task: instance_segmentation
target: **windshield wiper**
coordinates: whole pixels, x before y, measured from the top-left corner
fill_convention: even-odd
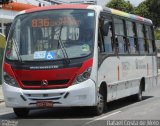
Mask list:
[[[67,63],[69,64],[70,62],[70,60],[66,51],[66,49],[61,39],[61,36],[63,25],[61,25],[59,34],[58,39],[58,41],[60,45],[62,52],[64,56],[64,58],[63,58],[66,62]]]

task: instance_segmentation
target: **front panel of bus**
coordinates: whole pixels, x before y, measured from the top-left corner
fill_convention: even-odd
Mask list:
[[[95,83],[90,79],[90,75],[92,70],[94,49],[95,33],[95,13],[93,10],[81,9],[71,9],[63,10],[59,9],[57,10],[51,10],[34,12],[30,13],[22,14],[16,17],[12,25],[9,35],[6,48],[4,61],[3,66],[3,77],[4,79],[3,88],[6,105],[10,107],[36,107],[38,101],[50,101],[56,106],[86,106],[95,105]]]

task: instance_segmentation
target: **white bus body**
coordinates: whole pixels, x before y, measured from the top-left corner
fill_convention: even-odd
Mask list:
[[[120,55],[117,50],[114,43],[116,42],[115,35],[112,35],[113,41],[113,46],[112,44],[113,51],[110,55],[101,50],[99,46],[99,38],[100,20],[104,18],[101,17],[101,13],[112,16],[112,19],[117,16],[123,19],[123,21],[127,20],[131,20],[133,22],[139,22],[142,24],[149,23],[151,28],[152,24],[151,21],[144,18],[136,19],[136,15],[133,19],[129,17],[134,15],[132,15],[122,12],[115,10],[94,5],[56,5],[54,6],[44,7],[27,10],[20,13],[15,20],[22,15],[36,13],[40,14],[42,12],[49,10],[54,12],[56,10],[66,10],[70,9],[81,10],[90,10],[94,11],[95,20],[94,25],[94,37],[93,54],[81,62],[81,66],[72,67],[66,68],[60,68],[59,64],[49,65],[42,64],[38,67],[32,64],[32,62],[28,62],[22,61],[28,58],[27,56],[23,59],[23,55],[19,55],[21,62],[17,62],[11,60],[12,56],[9,55],[7,60],[7,52],[9,47],[7,46],[4,58],[3,69],[3,75],[4,77],[2,87],[3,85],[3,90],[5,101],[7,107],[12,107],[17,116],[24,116],[28,114],[30,108],[38,108],[38,106],[45,107],[49,107],[49,105],[56,107],[86,106],[94,107],[95,114],[100,114],[103,112],[104,106],[108,102],[121,98],[133,95],[137,95],[140,101],[142,91],[148,90],[152,87],[157,84],[157,70],[156,51],[153,43],[152,46],[152,54],[146,53],[145,52],[142,56],[139,52],[132,55],[129,51],[125,51],[128,52]],[[54,78],[67,78],[72,77],[72,81],[70,85],[63,88],[55,87],[51,88],[45,87],[45,83],[48,87],[50,76],[52,72]],[[82,80],[82,82],[75,83],[77,77],[80,77],[77,74],[83,75],[86,70],[90,69],[91,67],[91,71],[86,74],[86,80]],[[40,87],[36,88],[32,87],[32,80],[34,84],[37,80],[37,85],[40,80]],[[32,37],[27,33],[29,43],[28,46],[31,46]],[[13,28],[9,33],[8,41],[10,41],[11,35]],[[87,47],[83,45],[84,51],[82,52],[86,52]],[[88,13],[88,17],[93,15],[93,13]],[[125,40],[130,41],[127,38],[127,33],[124,35],[126,36]],[[12,55],[18,55],[16,50]],[[75,59],[71,59],[70,64],[73,63]],[[31,84],[24,82],[29,80]],[[15,34],[20,34],[17,30]],[[12,42],[15,46],[19,45]],[[87,74],[91,74],[88,78]],[[113,26],[113,19],[111,22]],[[38,54],[43,53],[39,51]],[[14,28],[14,22],[12,26]],[[75,63],[78,62],[76,59]],[[49,71],[47,74],[46,70]],[[69,76],[74,75],[75,77]],[[49,79],[44,79],[49,77]],[[28,87],[31,86],[31,89]],[[80,34],[78,30],[78,34]],[[26,67],[24,64],[26,63]],[[7,79],[11,79],[8,81]],[[138,36],[137,39],[138,42]]]

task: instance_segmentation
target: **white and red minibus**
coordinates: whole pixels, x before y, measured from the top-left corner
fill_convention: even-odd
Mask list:
[[[7,39],[7,43],[4,56],[3,67],[3,90],[6,106],[12,108],[17,116],[22,117],[28,115],[29,111],[34,108],[67,107],[87,106],[92,109],[97,115],[102,114],[106,107],[108,102],[128,96],[134,95],[138,100],[142,100],[142,92],[149,89],[157,84],[157,71],[156,50],[153,32],[153,25],[151,20],[145,18],[120,11],[95,5],[79,4],[62,4],[58,5],[48,6],[35,8],[23,11],[16,16],[11,26]]]

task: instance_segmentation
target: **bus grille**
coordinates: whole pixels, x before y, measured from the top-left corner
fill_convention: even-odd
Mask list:
[[[48,86],[50,86],[54,85],[52,86],[57,85],[64,85],[68,83],[70,81],[68,80],[48,80]],[[40,81],[22,81],[23,85],[26,86],[41,86],[42,84],[42,82]]]

